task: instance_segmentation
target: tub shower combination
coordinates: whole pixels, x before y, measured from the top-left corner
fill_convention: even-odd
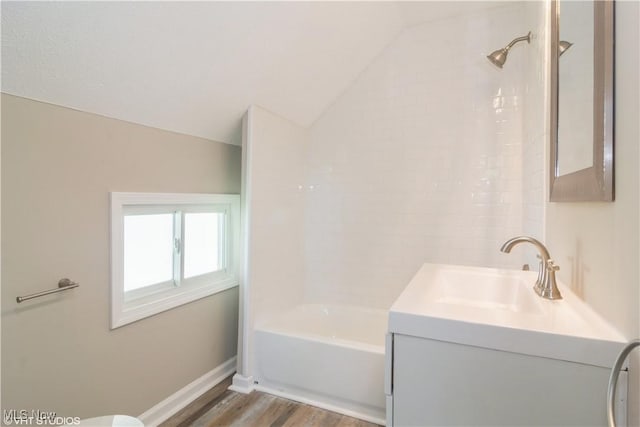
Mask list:
[[[339,305],[301,304],[255,327],[255,388],[260,390],[382,424],[385,416],[384,374],[384,343],[387,326],[387,310]]]

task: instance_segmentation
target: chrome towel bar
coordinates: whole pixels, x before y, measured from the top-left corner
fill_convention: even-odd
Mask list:
[[[43,296],[63,291],[72,289],[78,287],[79,285],[78,283],[74,282],[67,278],[64,278],[59,280],[58,284],[58,288],[53,289],[39,292],[32,294],[24,296],[18,296],[16,299],[17,303],[20,303],[24,301]]]
[[[616,427],[616,424],[614,414],[614,404],[616,388],[620,370],[628,355],[636,346],[640,346],[640,339],[636,339],[629,342],[621,351],[616,360],[611,372],[608,385],[607,400],[607,418],[609,427]]]

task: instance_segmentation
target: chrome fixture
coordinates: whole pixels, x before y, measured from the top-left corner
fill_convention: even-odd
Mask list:
[[[508,240],[502,246],[500,250],[505,253],[510,253],[511,249],[517,244],[525,242],[533,244],[539,250],[540,264],[537,279],[534,286],[534,291],[543,298],[554,300],[562,298],[561,294],[557,287],[555,272],[559,270],[559,266],[555,265],[546,247],[539,241],[531,237],[525,236],[519,236]]]
[[[629,354],[634,348],[640,346],[640,339],[636,339],[629,342],[622,350],[619,354],[615,362],[610,375],[608,386],[607,399],[607,418],[609,427],[616,427],[616,424],[614,414],[614,402],[618,379],[621,368]]]
[[[497,50],[493,52],[486,57],[494,64],[501,69],[506,61],[509,50],[517,43],[521,41],[527,41],[527,43],[530,43],[531,35],[530,31],[526,36],[518,37],[513,40],[505,47],[501,49]]]
[[[558,44],[558,56],[560,56],[573,45],[573,43],[566,41],[559,41]]]
[[[78,283],[74,282],[67,278],[64,278],[59,280],[58,284],[58,288],[53,289],[40,292],[24,296],[18,296],[16,299],[17,303],[20,303],[24,301],[43,296],[63,291],[72,289],[78,287],[79,285]]]

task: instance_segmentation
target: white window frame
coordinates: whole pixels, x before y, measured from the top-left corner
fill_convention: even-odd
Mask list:
[[[216,293],[238,286],[240,227],[240,195],[230,194],[153,193],[111,192],[111,330],[136,321]],[[221,270],[180,281],[179,287],[171,281],[150,286],[124,293],[124,216],[133,212],[145,213],[180,212],[181,218],[188,212],[225,212],[224,239],[226,246],[222,256],[226,257]]]

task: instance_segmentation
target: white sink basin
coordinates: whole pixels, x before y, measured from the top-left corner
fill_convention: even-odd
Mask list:
[[[429,304],[446,304],[450,306],[462,306],[473,309],[502,310],[513,312],[536,314],[542,314],[543,310],[538,297],[532,290],[532,285],[535,281],[536,274],[523,274],[519,272],[503,271],[455,266],[441,267],[435,271],[430,283]]]
[[[436,264],[424,264],[390,309],[389,318],[389,332],[419,337],[582,363],[606,367],[610,367],[627,340],[559,281],[558,286],[563,296],[562,300],[547,300],[538,296],[532,289],[537,277],[537,272]]]

